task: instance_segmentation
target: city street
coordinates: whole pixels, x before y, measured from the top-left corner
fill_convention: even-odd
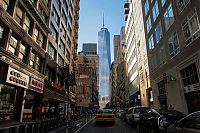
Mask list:
[[[79,129],[74,130],[72,131],[73,130],[68,130],[68,133],[137,133],[136,128],[133,127],[129,125],[120,119],[116,118],[115,123],[116,124],[112,125],[108,123],[100,124],[101,125],[96,125],[95,119],[94,119],[87,124],[87,125],[82,127]],[[62,129],[58,130],[50,133],[66,133],[66,129]]]
[[[95,119],[80,131],[79,133],[137,133],[136,129],[133,127],[132,127],[120,119],[116,118],[115,124],[114,125],[110,125],[105,123],[101,125],[96,125],[95,120]]]

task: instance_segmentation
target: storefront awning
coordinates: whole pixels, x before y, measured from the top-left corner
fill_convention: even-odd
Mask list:
[[[55,92],[51,90],[45,89],[44,90],[44,98],[51,99],[52,99],[63,102],[70,103],[70,101],[68,97],[61,94]]]

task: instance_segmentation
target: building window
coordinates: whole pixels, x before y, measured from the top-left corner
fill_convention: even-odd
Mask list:
[[[33,69],[34,67],[35,57],[36,57],[35,53],[31,52],[30,57],[30,65]]]
[[[66,41],[66,30],[63,24],[60,25],[62,25],[62,29],[61,29],[63,36],[63,37]]]
[[[26,15],[24,24],[23,29],[27,32],[25,33],[29,33],[30,27],[30,20]]]
[[[195,63],[194,63],[189,66],[180,71],[184,86],[184,87],[190,85],[199,83],[199,81],[197,69]]]
[[[177,6],[179,10],[180,13],[186,6],[190,1],[191,0],[176,0],[177,2]]]
[[[144,7],[145,13],[146,16],[149,10],[149,4],[148,0],[146,0],[145,3]]]
[[[65,45],[61,38],[60,39],[60,43],[59,47],[64,55],[65,52]]]
[[[159,57],[158,55],[159,59],[159,65],[161,66],[166,63],[166,57],[165,48],[163,44],[160,48],[159,53]]]
[[[72,14],[73,14],[73,6],[70,0],[69,5],[70,9]]]
[[[0,41],[2,39],[3,35],[4,28],[0,26]]]
[[[166,0],[161,0],[162,4],[162,6],[164,6],[166,2]]]
[[[66,56],[66,57],[70,63],[70,54],[68,50],[65,51],[67,51]]]
[[[159,14],[159,9],[157,0],[154,5],[152,10],[153,16],[153,17],[154,22],[157,18]]]
[[[174,16],[172,7],[171,2],[170,4],[166,10],[164,14],[164,19],[166,31],[167,31],[172,24],[173,24],[174,20]]]
[[[34,29],[33,38],[36,43],[38,41],[39,31],[39,30],[36,26]]]
[[[177,34],[175,31],[173,34],[172,32],[172,34],[168,40],[169,52],[169,53],[171,57],[172,58],[177,55],[180,51],[180,48]]]
[[[22,60],[20,61],[25,62],[26,54],[26,49],[28,49],[24,46],[26,45],[20,44],[19,54],[18,57]]]
[[[64,65],[64,61],[60,55],[58,57],[58,65],[61,67],[65,66]]]
[[[5,0],[0,0],[0,4],[6,11],[8,6],[9,5],[9,1]]]
[[[68,30],[70,37],[72,33],[72,29],[69,23],[68,24]]]
[[[161,23],[160,21],[157,25],[155,30],[156,40],[157,43],[161,40],[162,36],[162,30]]]
[[[23,13],[23,11],[18,7],[17,6],[15,17],[15,19],[20,26],[21,24]]]
[[[44,43],[44,34],[40,32],[39,34],[40,34],[38,42],[38,45],[41,47],[43,47]]]
[[[56,51],[53,47],[51,43],[49,41],[48,49],[48,53],[51,57],[54,61],[55,59],[55,51]]]
[[[149,32],[152,26],[151,23],[151,17],[149,16],[146,23],[147,29],[147,34]]]
[[[183,31],[186,43],[186,45],[190,44],[193,41],[199,37],[200,33],[200,27],[197,13],[196,9],[197,8],[193,9],[193,11],[187,16],[182,24]]]
[[[17,41],[18,43],[17,39],[12,36],[11,37],[9,43],[8,52],[9,50],[12,54],[16,54],[15,53],[17,46]]]
[[[39,72],[40,72],[41,64],[41,58],[38,56],[36,56],[35,67],[35,69]]]
[[[50,28],[52,32],[52,36],[56,41],[57,43],[58,41],[58,33],[56,29],[51,22],[51,27]]]
[[[68,8],[67,1],[64,0],[63,3],[64,1],[63,5],[64,3],[64,7],[66,11],[67,12],[68,12]]]
[[[53,6],[52,16],[54,17],[54,21],[55,20],[58,25],[59,23],[59,16],[57,12],[55,7]],[[58,1],[60,0],[56,0]]]
[[[59,7],[59,11],[61,8],[61,4],[60,0],[56,0],[57,6]]]
[[[62,12],[62,18],[64,22],[65,25],[67,25],[67,18],[64,12],[64,9]]]
[[[148,42],[150,51],[152,49],[154,49],[154,45],[153,34],[149,37]]]
[[[71,41],[69,37],[68,36],[68,40],[67,43],[70,49],[71,49]]]
[[[72,16],[69,12],[69,21],[72,26]]]

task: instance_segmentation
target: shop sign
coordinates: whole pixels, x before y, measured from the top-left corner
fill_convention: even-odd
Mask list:
[[[17,86],[21,86],[20,87],[28,89],[29,77],[29,76],[21,72],[20,72],[17,70],[11,67],[9,67],[8,70],[6,82]]]
[[[190,85],[184,87],[184,92],[187,93],[197,91],[199,91],[200,89],[199,83]]]
[[[36,91],[40,93],[43,93],[43,90],[44,82],[37,80],[31,77],[30,86],[32,87],[30,89],[34,91]]]
[[[60,86],[52,82],[51,84],[52,86],[53,87],[61,91],[64,91],[64,89]]]

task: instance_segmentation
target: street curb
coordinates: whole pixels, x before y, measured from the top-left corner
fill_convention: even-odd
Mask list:
[[[81,130],[89,123],[96,118],[94,116],[93,118],[89,120],[89,121],[76,131],[73,133],[77,133]]]

